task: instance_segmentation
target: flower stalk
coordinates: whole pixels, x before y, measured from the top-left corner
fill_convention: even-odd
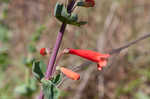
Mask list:
[[[54,65],[58,51],[60,47],[61,42],[63,37],[66,26],[66,25],[64,22],[61,27],[60,32],[58,34],[54,48],[50,59],[47,67],[46,75],[46,79],[49,79],[52,75],[52,73]]]
[[[66,23],[62,23],[62,25],[59,32],[57,36],[56,42],[54,48],[52,52],[52,54],[49,60],[49,62],[47,68],[46,74],[45,78],[48,79],[52,76],[55,62],[58,51],[59,51],[60,45],[61,44],[65,29],[67,24]],[[76,0],[72,0],[72,2],[68,5],[67,9],[70,14],[71,12]],[[39,99],[44,99],[44,95],[42,91],[40,93]]]

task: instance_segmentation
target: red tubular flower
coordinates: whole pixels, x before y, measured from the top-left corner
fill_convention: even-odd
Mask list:
[[[41,48],[40,50],[40,54],[43,56],[47,55],[46,54],[46,48]]]
[[[41,48],[40,50],[40,54],[43,56],[48,55],[46,54],[50,53],[50,49],[48,48]]]
[[[86,4],[87,2],[87,7],[94,7],[95,5],[95,1],[93,0],[85,0]]]
[[[97,65],[98,69],[98,70],[102,70],[102,66],[103,67],[107,65],[107,58],[101,58]]]
[[[60,70],[63,74],[64,73],[67,77],[72,79],[73,80],[79,80],[80,79],[80,75],[77,73],[72,71],[72,70],[62,67],[61,66]]]
[[[71,54],[79,56],[87,59],[97,63],[98,65],[98,70],[99,70],[103,69],[101,68],[107,65],[107,60],[110,55],[108,54],[103,54],[89,50],[74,49],[69,49],[68,53]]]

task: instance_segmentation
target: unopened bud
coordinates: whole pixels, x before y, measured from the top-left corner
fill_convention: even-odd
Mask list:
[[[50,49],[48,48],[42,48],[40,49],[40,53],[42,56],[46,56],[44,55],[50,54]]]
[[[77,73],[72,71],[72,70],[62,67],[61,66],[60,71],[63,73],[69,78],[73,80],[79,80],[80,79],[80,75]]]

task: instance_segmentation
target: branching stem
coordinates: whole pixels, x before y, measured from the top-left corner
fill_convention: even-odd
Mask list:
[[[48,79],[50,79],[51,75],[52,77],[55,62],[57,55],[58,52],[61,44],[65,29],[67,25],[66,23],[62,23],[62,25],[59,32],[57,36],[56,42],[51,56],[49,60],[49,62],[47,68],[46,74],[45,78]],[[71,13],[71,12],[76,0],[72,0],[72,1],[67,7],[68,12]],[[44,99],[44,95],[42,91],[42,89],[40,93],[39,99]]]
[[[116,49],[111,50],[109,53],[110,54],[120,53],[123,49],[130,47],[130,46],[135,44],[138,43],[138,42],[143,40],[149,37],[150,37],[150,33],[149,33],[145,35],[127,44],[123,46]]]

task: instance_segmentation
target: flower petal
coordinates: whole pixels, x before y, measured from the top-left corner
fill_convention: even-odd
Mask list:
[[[43,56],[47,55],[46,54],[46,48],[41,48],[40,50],[40,54]]]
[[[85,1],[89,6],[87,7],[94,7],[95,5],[95,1],[93,0],[85,0]]]
[[[99,62],[100,58],[104,58],[103,57],[105,58],[109,56],[107,54],[103,54],[90,50],[74,49],[69,49],[69,53],[72,54],[85,58],[94,62]]]
[[[102,65],[101,67],[98,63],[97,66],[98,70],[102,71],[100,70],[102,70]]]
[[[107,60],[100,60],[98,64],[103,67],[104,66],[108,65],[107,64]]]

